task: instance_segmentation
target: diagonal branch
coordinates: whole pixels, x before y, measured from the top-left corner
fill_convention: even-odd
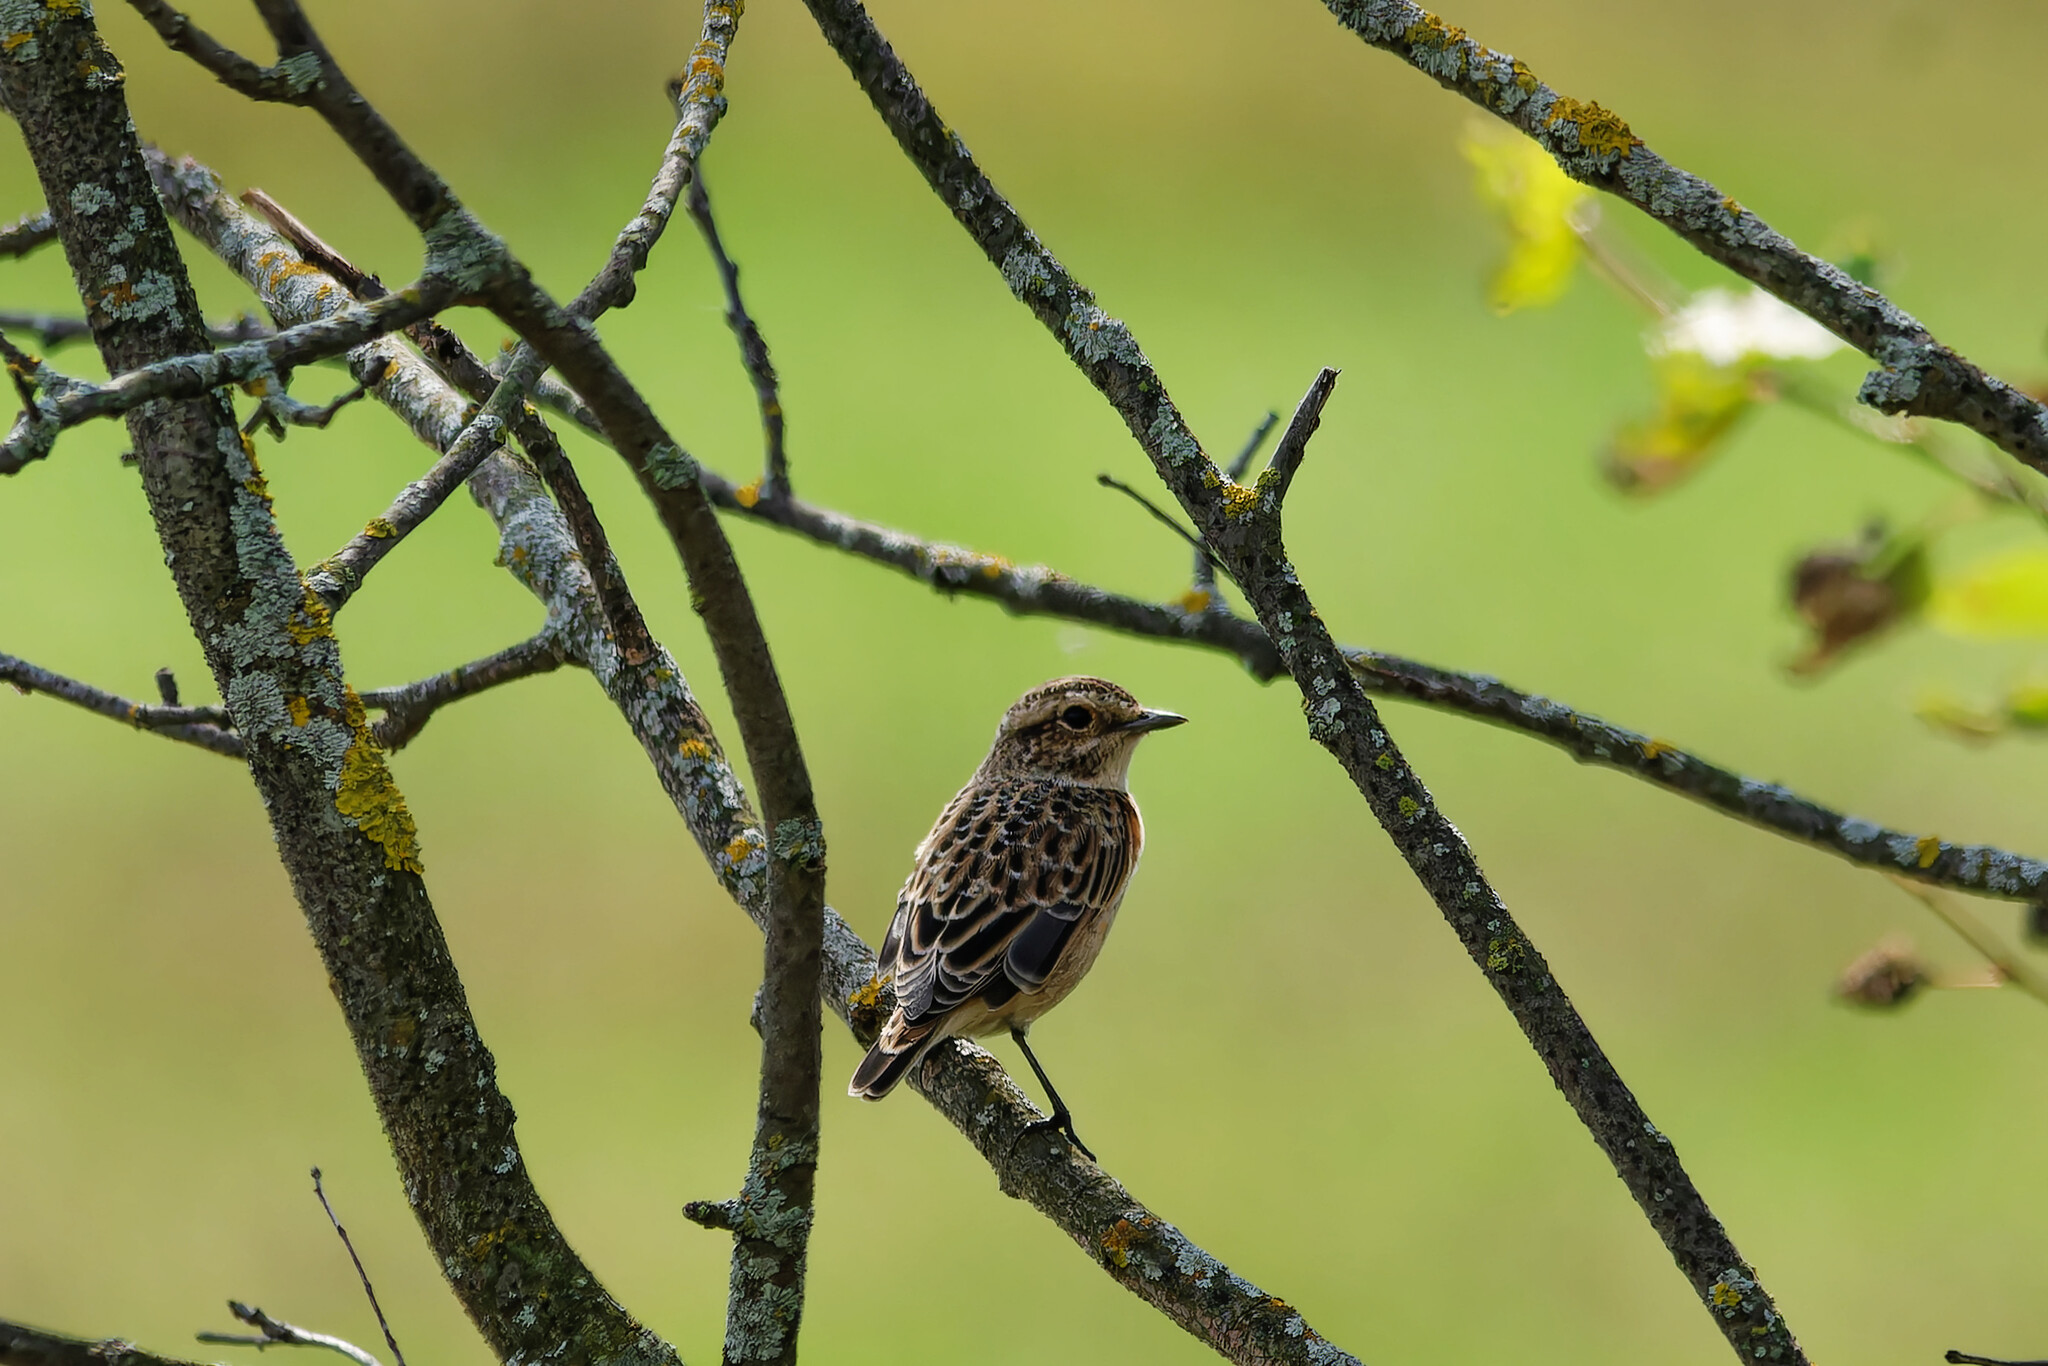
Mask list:
[[[2048,473],[2048,406],[1985,372],[1940,342],[1916,319],[1830,262],[1809,255],[1709,182],[1661,159],[1609,109],[1556,93],[1519,60],[1497,52],[1408,0],[1323,0],[1338,21],[1375,48],[1392,53],[1537,141],[1569,176],[1629,202],[1713,259],[1812,318],[1880,364],[1860,388],[1859,400],[1885,413],[1942,418],[1966,426],[2031,467]]]
[[[193,744],[212,752],[236,758],[245,757],[242,738],[235,734],[225,709],[138,703],[65,676],[50,672],[12,655],[0,654],[0,680],[25,694],[40,693],[63,700],[109,718],[125,722],[139,729]]]
[[[990,182],[855,0],[805,0],[817,23],[905,153],[1025,305],[1057,339],[1071,360],[1119,413],[1206,543],[1232,574],[1302,693],[1310,734],[1339,762],[1545,1064],[1553,1080],[1617,1171],[1730,1345],[1743,1358],[1804,1362],[1795,1338],[1683,1168],[1671,1144],[1650,1122],[1529,940],[1490,885],[1468,845],[1409,767],[1287,559],[1281,536],[1281,501],[1295,462],[1267,472],[1252,489],[1227,479],[1201,449],[1128,327],[1099,308]],[[1294,422],[1305,440],[1336,376],[1325,370],[1304,400]]]
[[[0,1366],[197,1366],[193,1363],[148,1353],[121,1339],[87,1340],[70,1337],[0,1320]]]
[[[0,257],[20,257],[57,237],[55,219],[47,208],[25,216],[13,224],[0,229]]]
[[[1377,694],[1461,714],[1545,741],[1581,761],[1624,772],[1738,819],[1879,871],[1961,891],[2038,903],[2048,900],[2048,863],[1990,845],[1958,843],[1933,834],[1899,830],[1833,809],[1782,786],[1717,765],[1667,740],[1631,730],[1542,695],[1518,690],[1489,675],[1455,671],[1360,647],[1342,646],[1347,662],[1364,687]],[[1229,654],[1262,682],[1288,672],[1263,627],[1210,600],[1146,601],[1086,584],[1044,565],[1019,565],[1001,556],[925,539],[797,499],[750,500],[730,481],[708,468],[700,476],[717,505],[904,574],[945,594],[988,598],[1016,614],[1047,616],[1099,626],[1131,635],[1193,645]],[[1250,459],[1240,451],[1232,481],[1247,468]],[[562,410],[587,423],[571,405]]]

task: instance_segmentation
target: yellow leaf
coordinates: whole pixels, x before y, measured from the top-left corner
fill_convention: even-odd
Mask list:
[[[1954,635],[1988,638],[2048,635],[2048,549],[2032,548],[1999,553],[1982,559],[1955,574],[1943,576],[1934,583],[1927,614],[1932,623]]]
[[[1489,283],[1489,302],[1498,314],[1554,302],[1567,288],[1582,248],[1571,214],[1590,191],[1565,175],[1545,150],[1520,134],[1501,134],[1474,124],[1461,141],[1461,152],[1476,170],[1476,189],[1482,200],[1503,215],[1510,235],[1509,254]]]
[[[1612,437],[1607,454],[1607,474],[1617,485],[1634,492],[1657,492],[1695,470],[1736,422],[1756,402],[1756,392],[1747,367],[1714,365],[1693,352],[1673,351],[1657,358],[1658,404],[1653,415],[1623,424]]]

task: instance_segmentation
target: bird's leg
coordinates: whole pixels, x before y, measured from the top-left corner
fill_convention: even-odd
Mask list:
[[[1051,1103],[1052,1111],[1050,1116],[1027,1125],[1024,1132],[1029,1133],[1045,1129],[1052,1129],[1064,1133],[1074,1148],[1091,1161],[1096,1161],[1095,1156],[1079,1138],[1073,1127],[1071,1113],[1030,1048],[1023,1029],[1012,1028],[1011,1035],[1037,1078]]]

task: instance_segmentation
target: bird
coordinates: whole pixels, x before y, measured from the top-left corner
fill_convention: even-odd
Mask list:
[[[876,983],[895,983],[895,1006],[849,1083],[850,1096],[879,1101],[941,1041],[1010,1032],[1045,1092],[1052,1114],[1030,1126],[1058,1130],[1091,1162],[1095,1157],[1075,1133],[1071,1114],[1026,1041],[1031,1024],[1068,995],[1095,962],[1138,862],[1145,830],[1126,783],[1133,750],[1146,734],[1185,723],[1181,714],[1143,707],[1128,690],[1098,677],[1057,678],[1027,691],[1004,715],[987,756],[943,811],[918,849],[878,958]]]

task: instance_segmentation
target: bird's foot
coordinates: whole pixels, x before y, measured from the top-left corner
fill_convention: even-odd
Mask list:
[[[1027,1124],[1022,1132],[1024,1136],[1043,1131],[1055,1131],[1063,1134],[1074,1148],[1091,1162],[1098,1161],[1092,1151],[1080,1140],[1073,1127],[1071,1114],[1062,1107],[1050,1116]]]

